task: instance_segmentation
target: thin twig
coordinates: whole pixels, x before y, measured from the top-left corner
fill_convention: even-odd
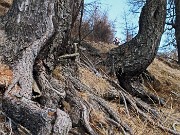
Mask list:
[[[72,54],[66,54],[59,57],[59,59],[67,59],[72,57],[76,57],[79,56],[79,53],[74,53]]]

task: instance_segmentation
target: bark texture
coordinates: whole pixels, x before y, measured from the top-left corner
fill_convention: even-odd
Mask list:
[[[3,60],[12,68],[13,76],[12,84],[8,88],[5,93],[3,103],[3,111],[16,123],[20,124],[29,130],[33,134],[67,134],[72,125],[69,115],[63,111],[57,109],[58,103],[65,97],[65,93],[58,81],[49,74],[58,62],[58,56],[62,55],[62,53],[66,53],[68,47],[69,33],[72,21],[72,13],[70,3],[73,1],[48,0],[35,1],[33,0],[14,0],[9,12],[5,16],[1,17],[1,31],[4,35],[3,39],[1,38],[0,52],[3,56]],[[41,105],[32,101],[35,93],[40,95],[44,94],[40,101]],[[75,0],[74,2],[77,6],[81,1]],[[52,112],[48,111],[52,109]]]
[[[139,31],[137,35],[130,41],[122,45],[117,48],[113,49],[109,52],[109,55],[107,63],[111,63],[111,67],[112,65],[114,70],[119,80],[122,87],[126,89],[130,92],[135,95],[143,92],[140,87],[138,89],[139,84],[132,80],[132,78],[141,74],[151,63],[154,59],[155,57],[160,43],[161,37],[164,31],[164,27],[166,15],[166,0],[147,0],[147,1],[141,12],[139,23]]]
[[[3,111],[14,123],[19,124],[29,130],[32,135],[45,135],[88,134],[94,135],[98,134],[102,134],[99,130],[102,128],[108,130],[108,134],[115,134],[115,131],[124,133],[133,134],[132,130],[121,118],[118,112],[114,110],[110,103],[103,99],[103,95],[96,93],[95,89],[87,86],[80,81],[79,77],[76,73],[79,67],[87,68],[95,72],[97,76],[100,76],[91,61],[84,55],[87,61],[81,63],[78,58],[77,45],[72,46],[69,42],[70,31],[77,16],[83,1],[81,0],[14,0],[11,8],[7,15],[1,18],[0,29],[3,36],[0,39],[0,53],[5,62],[10,66],[13,72],[13,79],[11,84],[5,92],[2,105]],[[132,80],[133,77],[138,75],[147,68],[154,58],[160,41],[164,26],[166,0],[147,0],[147,5],[143,8],[140,19],[140,29],[138,35],[131,41],[122,46],[110,51],[108,61],[114,61],[115,69],[116,73],[121,84],[127,90],[142,91],[137,82]],[[158,120],[158,113],[147,104],[138,99],[133,97],[118,84],[107,77],[103,78],[113,85],[112,89],[114,91],[106,98],[118,97],[122,96],[125,104],[127,114],[130,115],[128,108],[129,103],[140,115],[151,123],[156,122],[158,126],[166,131],[177,134],[174,130],[164,128]],[[95,116],[96,112],[103,112],[101,117],[97,120]],[[62,69],[57,69],[60,62]],[[92,123],[96,121],[98,121],[96,125]]]
[[[178,56],[178,64],[180,64],[180,1],[179,0],[175,0],[175,11],[176,15],[175,26],[175,34],[177,46]]]
[[[129,42],[128,42],[117,48],[113,49],[109,52],[109,57],[114,58],[115,70],[117,74],[123,77],[127,78],[131,78],[134,76],[138,75],[144,71],[149,65],[153,60],[157,52],[161,38],[163,31],[164,33],[164,28],[166,13],[166,1],[164,0],[158,0],[160,1],[154,0],[148,0],[146,5],[143,7],[139,22],[139,31],[137,35]]]

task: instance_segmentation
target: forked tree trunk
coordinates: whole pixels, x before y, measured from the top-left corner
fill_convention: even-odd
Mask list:
[[[116,73],[122,87],[123,87],[127,90],[134,95],[138,94],[142,92],[143,94],[143,91],[137,92],[136,85],[139,85],[137,84],[128,85],[132,83],[132,78],[139,75],[151,64],[155,57],[160,43],[161,37],[164,31],[164,27],[166,15],[166,0],[147,0],[147,1],[141,12],[139,23],[139,31],[137,35],[130,41],[122,45],[117,48],[113,49],[109,52],[109,57],[107,63],[111,63],[114,67],[115,73]],[[113,59],[113,63],[112,64],[112,59]]]

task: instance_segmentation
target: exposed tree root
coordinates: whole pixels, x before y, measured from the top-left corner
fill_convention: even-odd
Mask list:
[[[145,103],[141,100],[139,100],[135,97],[133,97],[128,93],[124,90],[123,89],[120,85],[115,82],[111,80],[110,81],[107,77],[108,81],[109,81],[115,85],[113,86],[119,87],[119,88],[124,91],[122,91],[128,103],[132,104],[131,105],[137,112],[139,114],[144,118],[142,119],[148,120],[151,124],[155,125],[165,131],[176,135],[179,135],[180,133],[176,131],[166,127],[161,124],[161,120],[159,114],[160,113],[156,110],[152,108],[152,107]]]
[[[13,119],[16,123],[21,124],[26,128],[32,132],[32,134],[41,133],[48,132],[46,133],[51,133],[51,130],[49,130],[45,129],[49,126],[50,128],[47,129],[51,129],[51,127],[52,127],[50,123],[53,119],[53,117],[48,115],[48,110],[44,109],[40,109],[40,107],[33,103],[33,102],[25,100],[24,98],[22,99],[13,98],[12,96],[11,100],[8,96],[8,98],[4,98],[3,106],[3,110],[7,116]],[[39,123],[39,125],[36,124]],[[30,120],[27,120],[28,119]]]
[[[93,95],[93,96],[90,97],[97,102],[99,103],[97,104],[100,104],[104,109],[105,107],[105,110],[109,113],[110,117],[120,124],[123,128],[122,129],[123,134],[124,133],[129,132],[127,133],[133,134],[132,130],[127,124],[123,122],[120,118],[115,112],[116,111],[114,111],[110,108],[106,102],[107,101],[105,101],[99,97]]]
[[[71,121],[69,117],[69,115],[62,111],[57,109],[57,110],[45,107],[41,107],[41,105],[37,103],[23,97],[20,97],[12,96],[16,93],[20,91],[20,89],[19,87],[16,87],[10,91],[12,92],[7,96],[9,97],[4,97],[3,102],[3,110],[7,116],[11,118],[14,122],[19,124],[23,126],[29,130],[34,135],[41,134],[48,135],[52,133],[57,134],[62,134],[60,133],[67,134],[69,130],[71,127]],[[55,122],[56,123],[52,124],[54,120]]]
[[[87,132],[92,135],[96,135],[97,134],[92,128],[90,125],[89,118],[91,109],[92,109],[90,105],[89,107],[89,103],[81,98],[77,95],[77,92],[74,87],[70,82],[69,84],[70,88],[68,93],[67,91],[67,96],[72,99],[70,99],[71,101],[71,105],[73,105],[78,106],[80,113],[80,119],[78,120],[81,125],[85,127],[84,128],[88,131]],[[73,113],[73,116],[70,117],[74,117],[74,115]],[[75,114],[75,115],[79,115],[77,114]]]
[[[58,135],[62,134],[63,135],[69,134],[68,133],[69,131],[72,127],[72,123],[70,118],[68,114],[61,110],[57,108],[56,115],[56,120],[54,125],[53,126],[53,134]]]
[[[164,103],[164,99],[160,98],[159,97],[152,94],[144,90],[144,89],[140,83],[139,80],[139,78],[134,78],[130,80],[123,79],[125,80],[120,79],[122,80],[118,80],[120,81],[120,85],[128,92],[132,95],[137,97],[144,101],[145,102],[152,104],[157,104],[164,105],[165,101]]]
[[[43,62],[39,60],[39,62],[38,60],[34,66],[34,71],[36,75],[34,77],[36,78],[38,86],[40,87],[42,95],[40,99],[40,103],[45,106],[47,106],[53,108],[57,108],[59,104],[60,101],[65,98],[66,94],[66,93],[60,84],[58,80],[47,74],[46,71],[45,67],[43,66]]]
[[[96,102],[105,109],[106,113],[107,111],[110,117],[108,120],[112,119],[111,118],[115,120],[113,121],[115,121],[119,124],[116,124],[116,126],[119,125],[117,126],[122,127],[121,130],[121,131],[125,133],[127,132],[131,134],[133,134],[131,129],[127,124],[123,122],[116,112],[114,111],[108,106],[107,101],[106,101],[93,92],[93,90],[92,90],[86,86],[84,85],[79,81],[75,78],[71,77],[69,77],[71,81],[77,90],[81,89],[79,90],[83,91],[82,90],[89,93],[89,95],[88,93],[90,99]]]
[[[19,93],[22,89],[16,84],[8,93],[8,97],[5,96],[3,102],[3,109],[6,115],[12,119],[17,123],[24,126],[26,128],[34,135],[38,133],[47,135],[51,133],[58,134],[67,134],[71,129],[71,133],[75,134],[80,132],[84,133],[88,133],[92,135],[98,134],[98,129],[92,125],[91,115],[91,111],[94,110],[102,111],[106,114],[104,117],[107,123],[113,127],[118,128],[118,130],[124,134],[134,134],[131,128],[120,117],[118,113],[111,108],[106,100],[95,92],[94,90],[85,85],[77,78],[72,75],[73,70],[68,67],[64,73],[66,80],[66,88],[62,87],[56,79],[46,73],[45,67],[43,65],[42,61],[38,61],[34,66],[35,80],[37,83],[37,89],[39,89],[42,95],[38,101],[39,102],[35,102],[23,97],[19,97],[14,93]],[[110,97],[122,98],[125,108],[127,115],[131,115],[130,113],[132,109],[136,111],[136,113],[140,115],[143,120],[147,120],[149,123],[158,127],[163,130],[176,135],[180,134],[176,131],[166,127],[159,122],[162,120],[158,111],[154,108],[140,99],[136,97],[134,97],[125,90],[116,82],[105,76],[103,77],[115,88],[113,94],[110,94]],[[63,99],[69,104],[70,108],[66,108],[63,104]],[[82,92],[86,93],[87,97],[85,99],[78,94]],[[78,131],[74,130],[77,126]],[[25,121],[29,118],[29,122]],[[61,108],[62,110],[58,109]]]
[[[116,88],[116,92],[113,93],[115,94],[110,96],[123,98],[124,103],[127,114],[129,115],[129,110],[131,110],[130,106],[141,116],[143,120],[145,120],[149,121],[149,123],[154,125],[167,132],[177,135],[179,135],[180,133],[176,131],[166,127],[161,124],[161,120],[160,112],[159,112],[153,107],[143,101],[137,96],[133,96],[130,94],[125,90],[116,82],[111,79],[108,78],[108,77],[100,75],[105,79],[111,83],[111,85],[115,87]],[[93,92],[90,88],[84,85],[79,81],[76,79],[72,77],[69,77],[71,81],[77,90],[83,90],[88,91],[89,95],[90,98],[94,101],[95,101],[101,106],[110,114],[110,118],[107,118],[108,121],[113,123],[117,126],[123,127],[121,131],[124,133],[129,132],[127,133],[133,134],[133,133],[127,124],[123,122],[115,112],[107,105],[106,101]],[[93,69],[92,68],[92,67],[88,68],[93,71],[91,72],[98,71]],[[148,96],[148,93],[143,92],[146,94],[147,94],[146,97],[150,98]],[[81,65],[84,66],[84,65],[85,64]],[[112,119],[112,120],[109,119],[113,118]],[[159,97],[158,100],[160,99]]]
[[[93,126],[93,119],[90,117],[93,111],[102,111],[105,122],[112,124],[110,126],[101,122],[99,127],[104,127],[113,132],[114,127],[124,134],[134,134],[130,126],[123,121],[121,117],[109,104],[107,100],[115,98],[122,98],[127,115],[130,116],[132,108],[140,115],[142,119],[146,120],[151,124],[155,125],[163,130],[173,134],[179,135],[179,133],[162,125],[159,112],[147,103],[155,104],[154,103],[163,105],[163,100],[156,96],[144,91],[144,90],[136,77],[132,79],[133,76],[138,75],[151,63],[154,58],[164,29],[166,1],[164,0],[159,0],[147,1],[147,4],[143,8],[140,18],[140,30],[138,35],[125,45],[117,48],[109,52],[113,59],[109,56],[109,61],[113,61],[113,68],[117,73],[120,85],[105,76],[104,78],[110,82],[115,89],[114,92],[108,93],[105,100],[103,96],[97,94],[93,89],[88,87],[75,77],[75,75],[70,73],[76,69],[71,68],[69,64],[65,69],[64,76],[66,79],[64,86],[50,74],[48,74],[46,67],[42,61],[50,56],[44,56],[43,60],[37,60],[37,56],[41,55],[43,49],[48,51],[52,57],[58,57],[60,53],[56,50],[63,48],[61,51],[68,51],[66,47],[59,45],[62,41],[64,45],[69,39],[67,38],[70,30],[69,26],[74,24],[70,24],[72,18],[70,8],[71,3],[64,1],[47,0],[41,1],[20,1],[16,0],[10,14],[6,15],[9,19],[5,29],[9,37],[12,37],[12,41],[21,53],[13,52],[12,58],[13,57],[20,54],[12,66],[13,74],[13,79],[12,83],[5,92],[3,100],[3,110],[6,115],[16,123],[21,125],[29,130],[34,135],[47,135],[51,134],[56,135],[64,135],[68,134],[69,130],[77,128],[78,132],[83,133],[88,133],[92,135],[95,135],[99,133],[97,126]],[[103,77],[96,69],[95,67],[88,57],[83,53],[79,54],[77,51],[77,46],[76,47],[75,52],[71,54],[67,54],[63,55],[58,58],[51,58],[57,62],[53,64],[56,65],[59,59],[65,60],[81,56],[85,58],[82,63],[78,62],[80,66],[82,65],[91,70],[99,77]],[[31,19],[39,26],[32,26],[32,33],[27,33],[32,24]],[[27,36],[27,45],[18,46],[22,39],[26,39]],[[55,30],[58,36],[51,40]],[[24,32],[19,32],[20,27],[24,28]],[[78,7],[80,1],[74,1]],[[17,25],[15,33],[12,28]],[[47,42],[53,46],[44,47],[48,43]],[[13,38],[23,36],[23,38],[15,39]],[[27,15],[32,15],[28,18],[26,18]],[[86,96],[81,95],[84,92]],[[57,24],[57,28],[53,27]],[[11,38],[7,39],[11,42]],[[76,15],[73,21],[78,16]],[[16,17],[9,17],[14,15]],[[52,44],[48,42],[53,42]],[[108,129],[110,127],[113,129]]]

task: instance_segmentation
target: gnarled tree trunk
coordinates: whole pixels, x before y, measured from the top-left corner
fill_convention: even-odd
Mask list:
[[[2,58],[11,68],[13,72],[13,79],[11,84],[5,92],[3,100],[3,111],[13,122],[21,125],[30,131],[34,135],[47,135],[51,134],[56,135],[67,135],[72,127],[71,133],[78,133],[96,135],[99,129],[90,124],[90,117],[92,112],[97,110],[105,112],[103,116],[105,122],[100,123],[100,128],[103,126],[114,132],[113,129],[126,133],[134,134],[129,126],[121,120],[120,116],[113,110],[105,100],[92,89],[83,84],[74,74],[77,67],[73,65],[73,57],[71,62],[63,59],[78,55],[76,53],[71,55],[76,49],[72,49],[69,43],[69,35],[75,19],[80,9],[81,0],[14,0],[11,9],[4,17],[0,18],[1,22],[0,31],[4,37],[0,38],[0,54],[2,54]],[[140,29],[138,35],[131,41],[122,46],[110,51],[109,60],[115,59],[115,70],[122,86],[127,89],[133,76],[138,75],[147,68],[154,58],[163,32],[165,16],[165,10],[166,0],[147,0],[146,6],[143,8],[140,19]],[[138,113],[152,123],[156,113],[149,105],[143,106],[141,101],[135,99],[117,84],[111,80],[106,79],[114,85],[113,89],[117,94],[112,92],[112,96],[118,96],[121,94],[124,98],[124,102],[128,101],[137,111]],[[65,65],[63,76],[59,76],[59,80],[52,75],[52,71],[55,72],[54,68],[60,63]],[[176,132],[157,124],[161,128],[172,133]],[[65,83],[60,81],[62,79],[66,80]],[[86,93],[83,99],[82,93]],[[71,54],[69,55],[62,55],[64,54]]]
[[[114,65],[114,69],[122,87],[129,91],[130,93],[134,95],[138,95],[143,97],[145,95],[141,88],[138,88],[139,84],[138,84],[131,78],[136,77],[146,70],[147,67],[151,64],[155,57],[160,43],[161,37],[164,31],[164,27],[166,15],[166,0],[147,0],[146,4],[143,8],[140,16],[139,25],[139,31],[137,35],[130,41],[122,45],[117,48],[113,49],[109,52],[109,57],[107,63],[111,63],[111,65]],[[114,59],[112,64],[112,59]]]
[[[36,1],[32,0],[14,0],[12,6],[7,14],[1,18],[1,30],[4,34],[4,36],[0,46],[0,52],[3,56],[4,61],[12,68],[13,76],[12,84],[8,88],[5,93],[3,101],[3,110],[14,122],[22,125],[26,128],[31,131],[32,134],[67,134],[72,125],[69,115],[64,112],[57,109],[58,102],[65,97],[65,91],[61,87],[57,80],[50,76],[47,71],[51,72],[52,70],[58,62],[58,56],[62,55],[68,48],[68,38],[72,20],[71,3],[73,1],[47,0]],[[42,107],[33,101],[33,91],[39,91],[40,87],[44,98],[41,102],[44,107]],[[78,6],[81,1],[77,0],[73,2]]]

